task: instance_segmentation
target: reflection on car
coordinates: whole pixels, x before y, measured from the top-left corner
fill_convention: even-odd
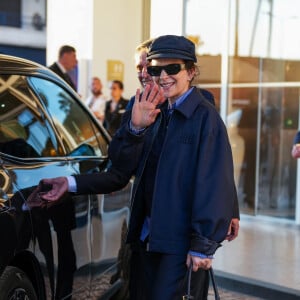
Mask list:
[[[0,227],[2,243],[0,249],[0,299],[108,299],[121,287],[122,279],[115,277],[118,262],[117,258],[121,244],[121,234],[128,221],[131,182],[123,190],[107,195],[83,195],[69,194],[58,204],[49,208],[34,207],[30,210],[26,204],[27,199],[42,178],[47,178],[95,172],[104,172],[108,163],[108,146],[111,138],[102,126],[70,87],[56,75],[45,67],[23,59],[0,54]],[[114,282],[110,280],[114,275]]]

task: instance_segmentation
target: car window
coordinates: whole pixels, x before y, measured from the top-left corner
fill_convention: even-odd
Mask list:
[[[32,77],[30,80],[41,100],[50,114],[63,142],[66,151],[68,155],[91,156],[95,155],[100,156],[107,156],[107,151],[108,143],[101,132],[97,128],[90,115],[79,104],[74,97],[61,87],[52,82],[40,78]]]
[[[31,91],[24,76],[16,75],[0,75],[0,151],[7,154],[23,158],[28,158],[48,156],[47,154],[57,155],[57,148],[52,142],[51,135],[51,131],[41,111],[36,102],[37,99]]]

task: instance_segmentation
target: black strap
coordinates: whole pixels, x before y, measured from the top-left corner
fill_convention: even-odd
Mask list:
[[[183,300],[190,300],[195,298],[191,295],[191,283],[192,267],[193,269],[192,261],[188,269],[188,273],[187,290],[187,294],[182,297]],[[215,298],[215,300],[220,300],[220,298],[217,285],[215,279],[213,268],[211,267],[209,270],[209,275],[210,273],[211,280],[213,287]]]
[[[220,298],[217,285],[216,285],[214,273],[212,266],[209,270],[209,272],[210,274],[213,287],[215,296],[215,300],[220,300]]]

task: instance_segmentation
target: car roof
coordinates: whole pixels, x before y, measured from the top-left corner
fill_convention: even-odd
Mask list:
[[[36,62],[26,59],[20,57],[3,54],[0,54],[0,74],[9,74],[30,75],[37,76],[50,79],[66,86],[66,84],[60,77],[47,67]]]
[[[0,65],[1,71],[5,70],[9,70],[13,71],[14,70],[25,69],[29,71],[38,70],[50,70],[44,66],[32,61],[19,57],[4,54],[0,54]]]

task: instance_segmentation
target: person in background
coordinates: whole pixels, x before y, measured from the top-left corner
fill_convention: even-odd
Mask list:
[[[92,94],[86,99],[86,104],[91,110],[97,119],[102,123],[103,123],[105,115],[105,107],[107,100],[107,98],[103,95],[102,90],[102,83],[100,78],[98,77],[93,77],[91,81],[91,86],[90,86]]]
[[[147,60],[147,54],[150,46],[153,41],[153,39],[149,39],[140,44],[136,49],[135,54],[135,67],[136,65],[137,76],[142,88],[143,88],[147,85],[153,86],[153,81],[152,77],[148,74],[147,69],[147,67],[149,64]]]
[[[68,45],[64,45],[60,47],[58,55],[58,60],[51,65],[50,64],[49,68],[63,79],[72,87],[74,91],[77,91],[75,84],[72,80],[70,76],[68,75],[68,71],[70,71],[74,69],[77,65],[76,49],[73,47]]]
[[[153,86],[154,82],[151,76],[148,74],[147,69],[148,64],[147,57],[148,50],[150,46],[153,41],[153,39],[148,39],[136,47],[134,56],[136,72],[137,72],[137,77],[141,86],[141,90],[143,91],[143,90],[147,85],[151,87]],[[126,108],[126,110],[131,110],[135,100],[135,95],[130,98],[130,99]]]
[[[128,103],[128,100],[123,98],[122,94],[123,94],[124,87],[122,82],[118,80],[113,80],[110,87],[111,93],[111,100],[109,100],[106,104],[105,109],[105,113],[104,126],[110,134],[111,135],[113,136],[121,124],[122,117],[125,111],[126,107]]]

